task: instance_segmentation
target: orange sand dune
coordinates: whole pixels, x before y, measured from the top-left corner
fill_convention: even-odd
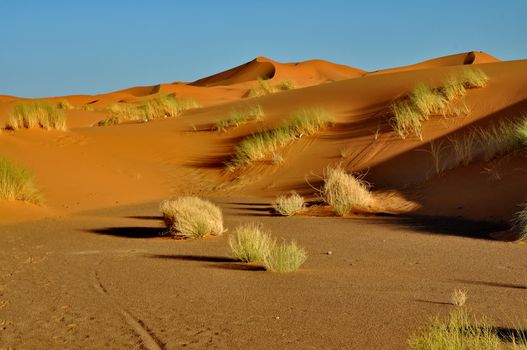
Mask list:
[[[325,167],[342,163],[348,170],[366,172],[375,189],[404,192],[409,185],[418,184],[429,179],[433,166],[430,155],[422,150],[427,148],[432,140],[450,137],[456,132],[481,120],[497,120],[522,112],[527,95],[527,61],[517,61],[488,63],[480,67],[491,77],[487,87],[469,91],[466,100],[472,111],[471,116],[446,120],[435,118],[424,124],[424,141],[413,138],[402,140],[393,133],[387,113],[390,102],[409,91],[421,81],[438,87],[446,77],[463,69],[462,65],[433,67],[362,76],[273,94],[257,98],[244,98],[245,88],[215,86],[207,87],[179,83],[158,85],[157,90],[183,97],[194,97],[204,104],[203,108],[186,111],[180,118],[105,127],[92,127],[105,116],[103,111],[67,111],[69,131],[65,133],[34,130],[3,133],[0,142],[4,155],[19,161],[35,173],[37,181],[45,193],[50,207],[58,207],[67,211],[97,208],[118,203],[134,203],[188,190],[203,193],[214,192],[221,188],[223,193],[229,195],[250,194],[270,198],[295,188],[307,196],[315,193],[306,180],[316,184]],[[338,124],[314,137],[303,138],[279,151],[286,161],[282,166],[271,165],[269,161],[260,162],[240,173],[228,173],[224,166],[240,139],[257,131],[274,127],[294,111],[311,106],[322,106],[336,115]],[[234,109],[255,105],[260,104],[265,112],[265,121],[240,126],[226,133],[207,131],[214,122]],[[334,65],[320,61],[309,61],[302,63],[279,66],[275,73],[289,69],[308,81],[314,66],[324,77],[351,74],[347,67],[337,71]],[[95,107],[117,101],[134,102],[146,97],[132,95],[140,90],[133,89],[93,96],[66,96],[75,105],[92,102]],[[238,74],[224,72],[209,79],[219,84],[219,76],[226,80],[244,76],[237,67]],[[5,119],[12,102],[0,102],[0,121]],[[469,213],[472,218],[482,218],[489,208]],[[511,216],[511,207],[498,215],[497,219]],[[441,203],[436,203],[433,212],[442,213]],[[262,59],[257,59],[252,66],[262,63]],[[459,54],[451,57],[459,60]],[[153,92],[145,88],[144,93]]]
[[[258,78],[271,79],[274,81],[287,80],[292,80],[296,82],[314,81],[318,82],[342,80],[359,76],[366,73],[362,70],[321,60],[313,60],[295,63],[279,63],[264,57],[259,57],[245,64],[217,74],[193,82],[192,85],[201,86],[207,86],[230,85],[254,81]]]
[[[1,347],[61,349],[68,348],[171,349],[175,348],[262,349],[334,348],[339,349],[407,349],[407,339],[432,317],[452,311],[450,294],[457,288],[470,290],[468,302],[470,309],[493,318],[492,326],[518,327],[514,316],[525,293],[525,245],[498,241],[511,239],[511,219],[527,196],[525,150],[485,158],[481,153],[466,165],[459,163],[438,173],[438,165],[453,161],[451,140],[461,140],[474,130],[487,130],[503,120],[519,120],[527,110],[527,60],[502,62],[480,52],[443,57],[416,65],[369,73],[319,60],[284,64],[262,58],[190,84],[178,82],[147,87],[137,87],[99,95],[77,95],[48,98],[53,104],[64,98],[77,108],[66,111],[68,131],[4,130],[0,133],[0,156],[9,158],[31,171],[45,201],[43,205],[0,200],[0,245],[3,249],[0,270]],[[486,87],[468,90],[464,100],[472,112],[462,117],[433,116],[423,124],[423,138],[397,136],[391,125],[390,104],[422,82],[438,88],[448,76],[462,73],[466,63],[485,63],[477,66],[490,77]],[[338,165],[363,175],[375,196],[376,212],[356,213],[340,219],[327,207],[314,206],[296,217],[275,217],[270,204],[278,196],[295,190],[310,200],[318,200],[325,167]],[[225,165],[243,138],[277,126],[297,110],[319,106],[334,114],[337,123],[311,136],[303,136],[274,152],[285,161],[273,162],[273,155],[244,168],[230,171]],[[239,223],[260,223],[278,239],[294,240],[307,250],[309,258],[299,271],[289,275],[267,272],[258,264],[243,264],[229,256],[228,239]],[[158,237],[165,231],[158,207],[160,200],[187,194],[209,197],[222,208],[226,232],[224,236],[186,241]],[[100,127],[95,122],[106,117],[105,105],[116,102],[137,103],[158,93],[199,100],[203,107],[185,111],[178,117]],[[259,105],[265,113],[264,120],[245,123],[221,133],[210,126],[231,112]],[[264,75],[274,83],[293,78],[297,88],[250,99],[246,93]],[[15,104],[26,100],[2,96],[0,100],[0,123],[4,123]],[[433,148],[446,147],[434,157]]]
[[[414,64],[400,67],[391,68],[374,71],[366,74],[371,75],[388,73],[418,69],[424,69],[438,67],[462,65],[466,65],[488,63],[499,62],[500,60],[486,53],[472,51],[470,52],[451,55],[428,60]]]

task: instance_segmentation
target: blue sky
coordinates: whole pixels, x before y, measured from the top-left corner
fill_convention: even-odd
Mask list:
[[[485,0],[443,1],[389,1],[371,0],[367,1],[251,0],[152,0],[89,0],[0,0],[0,94],[33,97],[100,93],[140,85],[151,85],[163,82],[190,81],[236,66],[259,56],[265,56],[283,62],[288,62],[319,58],[368,70],[372,70],[413,63],[434,57],[472,50],[484,51],[504,60],[527,59],[527,0],[489,1]]]

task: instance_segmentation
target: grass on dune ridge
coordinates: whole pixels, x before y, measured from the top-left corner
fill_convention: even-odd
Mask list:
[[[459,116],[466,115],[470,113],[468,106],[460,98],[466,95],[467,88],[468,89],[485,87],[488,81],[488,77],[482,70],[474,68],[464,68],[462,72],[456,75],[449,76],[440,88],[434,88],[422,83],[418,84],[408,95],[397,100],[391,104],[390,110],[393,117],[391,121],[395,131],[402,139],[413,133],[422,140],[422,122],[428,120],[432,115],[449,116]]]
[[[33,182],[33,176],[29,171],[22,167],[5,158],[0,157],[0,199],[11,200],[18,200],[25,201],[37,204],[41,202],[41,197]]]
[[[290,118],[282,122],[277,128],[264,131],[251,135],[243,139],[235,149],[234,156],[226,165],[231,168],[236,168],[247,165],[255,161],[264,159],[278,149],[305,135],[312,135],[326,126],[331,125],[335,123],[335,117],[322,108],[312,108],[310,109],[303,109],[292,113]]]
[[[281,91],[285,91],[295,89],[295,84],[293,80],[288,79],[282,81],[275,85],[271,85],[268,80],[263,79],[262,77],[257,77],[257,85],[249,90],[248,95],[250,97],[259,97],[269,95],[273,93]]]
[[[177,117],[185,110],[200,107],[199,103],[193,99],[186,98],[184,99],[176,98],[171,95],[163,95],[161,94],[143,101],[140,103],[113,103],[108,105],[105,109],[109,115],[106,119],[100,121],[97,125],[100,126],[114,125],[128,121],[147,121],[170,117]]]
[[[241,125],[247,123],[251,121],[259,121],[263,120],[264,114],[263,108],[259,105],[255,105],[244,109],[237,109],[231,110],[226,118],[221,119],[216,122],[214,126],[214,130],[221,131],[227,131],[227,129]]]
[[[13,111],[8,118],[6,125],[6,129],[16,130],[22,128],[42,128],[47,130],[51,129],[55,129],[63,131],[66,130],[66,118],[63,110],[52,104],[47,101],[39,100],[22,102],[16,104]]]

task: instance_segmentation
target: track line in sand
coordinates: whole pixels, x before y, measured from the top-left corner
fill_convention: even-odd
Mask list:
[[[163,350],[165,349],[164,345],[151,330],[150,331],[143,321],[132,316],[132,314],[123,308],[116,300],[112,300],[114,306],[121,314],[126,322],[141,339],[142,341],[143,348],[147,350]],[[114,299],[109,293],[100,280],[99,275],[96,268],[93,274],[93,281],[92,285],[97,292],[107,298]],[[100,265],[104,259],[101,259],[97,265]]]

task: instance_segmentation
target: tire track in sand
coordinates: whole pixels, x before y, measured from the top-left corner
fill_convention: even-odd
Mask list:
[[[106,298],[111,299],[114,306],[121,314],[128,325],[132,328],[133,332],[141,338],[143,348],[147,350],[163,350],[165,349],[164,345],[151,330],[148,329],[143,321],[132,316],[132,314],[123,308],[109,293],[102,283],[99,276],[97,269],[95,269],[93,275],[92,285],[97,292]],[[100,266],[104,259],[101,259],[96,266]]]

